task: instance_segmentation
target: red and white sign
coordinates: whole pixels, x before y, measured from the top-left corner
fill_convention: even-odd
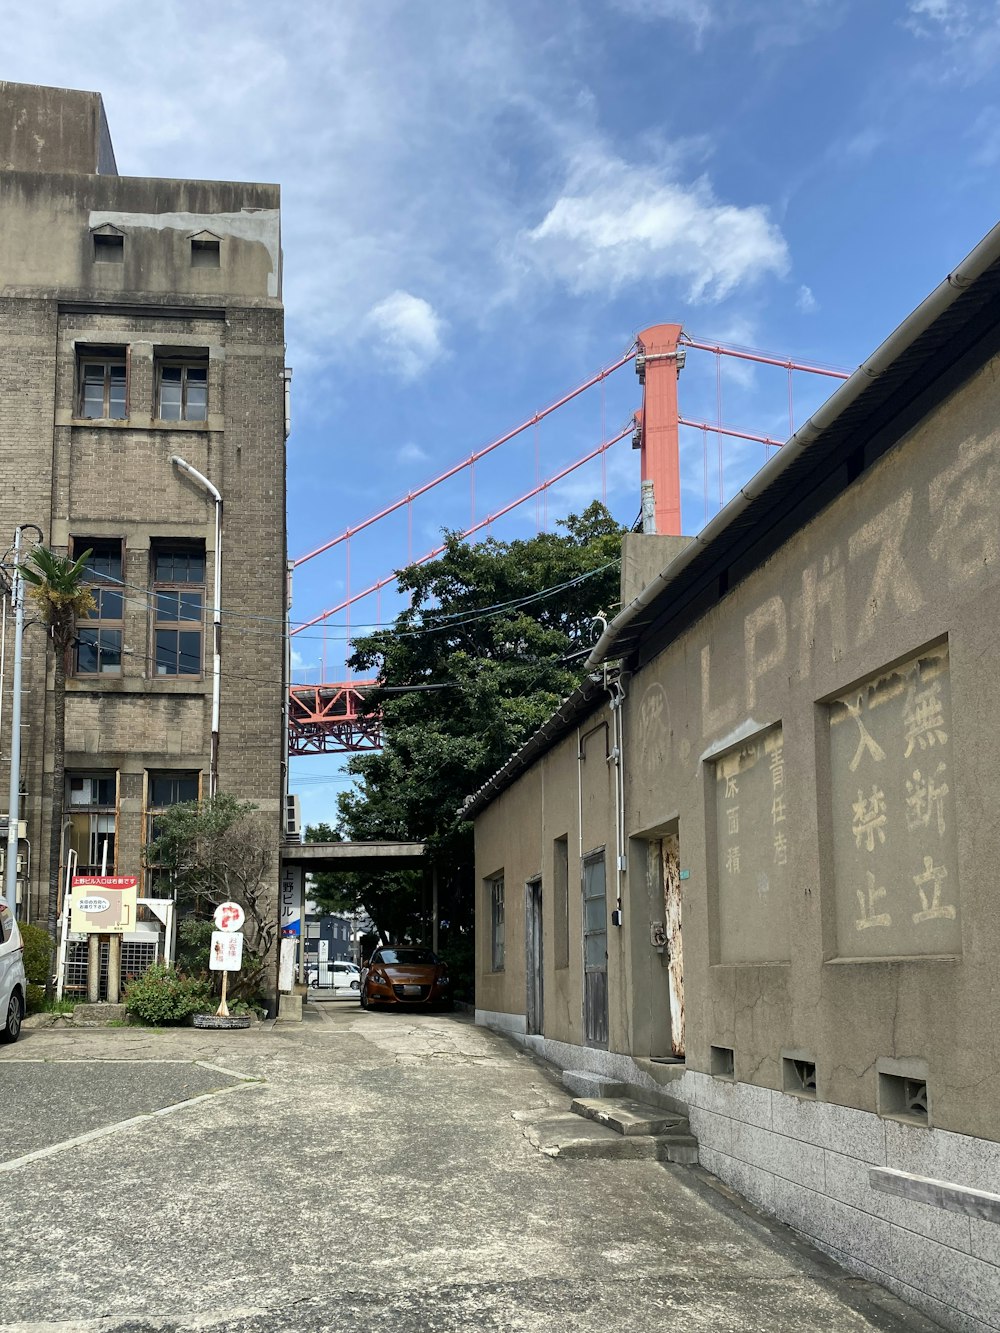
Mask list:
[[[238,971],[242,964],[243,945],[244,935],[232,931],[216,931],[212,933],[210,955],[210,970],[221,971]]]
[[[237,902],[229,901],[219,904],[214,913],[214,922],[219,932],[236,932],[241,930],[245,921],[245,913],[243,909]]]

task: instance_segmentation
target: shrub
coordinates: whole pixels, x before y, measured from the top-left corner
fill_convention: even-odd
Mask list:
[[[145,973],[129,982],[125,989],[124,1000],[126,1012],[149,1026],[183,1023],[194,1013],[206,1010],[212,1003],[210,986],[201,979],[188,977],[169,966],[154,963]]]
[[[26,1005],[28,1013],[35,1013],[41,1010],[44,1004],[44,989],[50,964],[51,939],[47,931],[42,927],[29,923],[19,923],[19,929],[24,946],[23,959],[26,976],[28,982]]]

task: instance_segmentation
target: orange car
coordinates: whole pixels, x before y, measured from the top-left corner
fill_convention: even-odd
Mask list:
[[[447,966],[429,949],[421,947],[379,948],[374,951],[367,965],[361,970],[360,1002],[362,1009],[382,1005],[436,1007],[451,1008],[451,990]]]

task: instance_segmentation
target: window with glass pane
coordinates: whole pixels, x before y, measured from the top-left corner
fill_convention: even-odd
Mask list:
[[[203,361],[196,363],[174,362],[160,362],[158,369],[158,419],[165,421],[205,421],[207,417],[207,363]]]
[[[504,970],[505,954],[504,878],[499,876],[488,881],[490,900],[491,938],[491,965],[493,972]]]
[[[79,364],[79,400],[77,406],[77,416],[85,419],[124,420],[127,416],[127,385],[125,353],[117,352],[104,355],[81,356]]]
[[[147,797],[146,842],[154,842],[159,835],[158,818],[172,805],[200,800],[200,774],[196,771],[167,771],[163,772],[150,772],[148,776]]]
[[[123,543],[119,540],[80,538],[74,537],[71,542],[72,551],[81,553],[90,550],[85,567],[85,577],[96,605],[88,617],[77,622],[74,675],[121,674],[122,634],[124,609],[123,570]]]
[[[70,846],[77,858],[76,874],[100,874],[106,864],[108,874],[115,873],[117,806],[117,774],[113,771],[90,773],[68,773],[66,777],[66,803],[70,826]]]
[[[155,675],[171,677],[200,676],[202,671],[205,558],[204,547],[189,544],[176,546],[155,545],[152,554],[153,578],[153,650]]]

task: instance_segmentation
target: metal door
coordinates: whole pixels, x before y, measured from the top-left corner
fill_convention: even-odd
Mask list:
[[[585,859],[583,867],[584,982],[584,1024],[586,1045],[606,1049],[608,1042],[607,925],[605,860],[603,850]]]
[[[525,914],[526,930],[526,1029],[529,1034],[540,1034],[543,1030],[543,941],[542,918],[542,885],[540,879],[526,884],[526,910]]]

